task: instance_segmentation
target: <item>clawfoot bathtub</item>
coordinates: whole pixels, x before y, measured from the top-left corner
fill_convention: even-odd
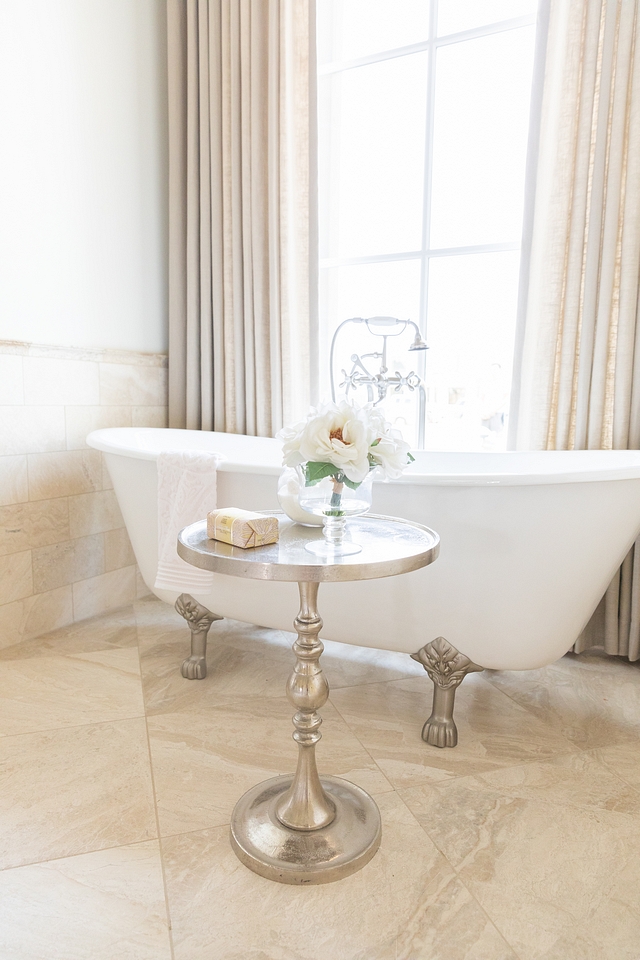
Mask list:
[[[374,484],[372,512],[414,520],[433,528],[441,537],[441,555],[434,565],[400,577],[377,581],[323,584],[322,607],[326,639],[404,652],[421,662],[434,684],[434,708],[423,729],[423,739],[436,746],[455,746],[457,737],[453,716],[455,690],[468,672],[485,668],[515,670],[537,668],[557,660],[573,645],[640,530],[640,451],[617,451],[474,453],[434,453],[418,450],[415,461],[399,481]],[[175,604],[192,629],[192,654],[183,665],[183,676],[196,680],[206,675],[206,633],[213,619],[227,617],[278,629],[291,630],[291,612],[297,604],[295,584],[241,580],[216,574],[211,594],[178,597],[176,592],[154,589],[157,560],[156,458],[162,449],[207,449],[226,457],[217,470],[218,506],[232,505],[255,510],[277,508],[276,485],[281,469],[280,443],[275,440],[205,432],[143,428],[114,428],[92,432],[86,442],[103,452],[143,578],[160,599]]]

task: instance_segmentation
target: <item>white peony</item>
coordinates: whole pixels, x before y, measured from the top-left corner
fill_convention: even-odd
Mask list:
[[[370,421],[372,430],[375,435],[370,451],[370,458],[380,469],[385,479],[398,479],[410,461],[410,446],[404,440],[400,431],[394,428],[385,420],[383,411],[379,408],[374,408],[370,413]]]
[[[327,403],[311,411],[307,420],[279,432],[277,436],[283,440],[283,463],[287,466],[295,466],[308,462],[327,463],[334,464],[352,483],[359,483],[364,480],[370,469],[368,454],[373,437],[366,409],[361,409],[343,400],[339,404]]]
[[[391,428],[388,433],[382,436],[379,441],[371,450],[371,456],[376,465],[381,469],[386,479],[395,479],[399,478],[409,462],[409,444],[404,441],[400,431]]]
[[[361,483],[372,468],[379,467],[385,479],[397,479],[410,461],[409,446],[403,439],[401,433],[385,420],[383,411],[371,405],[361,408],[344,400],[339,403],[326,403],[317,408],[311,410],[306,420],[282,429],[276,436],[283,441],[283,465],[293,467],[309,462],[334,465],[353,483]]]

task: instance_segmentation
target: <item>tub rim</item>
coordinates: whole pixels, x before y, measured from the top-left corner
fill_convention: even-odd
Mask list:
[[[588,451],[471,451],[466,454],[462,451],[416,451],[417,456],[429,455],[450,457],[461,460],[465,455],[476,458],[507,457],[514,460],[534,456],[566,460],[566,468],[553,471],[510,472],[493,470],[484,472],[451,473],[437,472],[431,473],[417,472],[418,467],[411,467],[397,480],[381,481],[395,485],[462,486],[534,486],[558,483],[595,482],[640,479],[640,451],[633,450]],[[143,432],[150,436],[176,432],[182,434],[209,434],[213,436],[245,437],[238,434],[224,434],[214,431],[201,431],[152,427],[110,427],[93,431],[85,438],[88,446],[104,453],[148,461],[156,461],[161,449],[170,450],[171,444],[155,449],[141,449],[122,443],[123,436]],[[253,463],[235,459],[232,454],[220,453],[219,471],[272,476],[279,476],[284,468],[280,463]],[[279,458],[280,442],[272,438],[246,436],[249,441],[271,449]],[[617,461],[607,466],[598,465],[587,466],[588,460],[605,459]],[[576,460],[580,460],[585,464],[576,469]]]

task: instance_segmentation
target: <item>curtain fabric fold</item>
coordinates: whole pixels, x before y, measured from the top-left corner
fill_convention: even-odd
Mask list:
[[[167,0],[168,20],[170,175],[169,354],[169,418],[171,426],[269,436],[307,410],[313,386],[310,355],[316,327],[315,92],[315,0]]]
[[[517,449],[640,449],[640,353],[639,318],[640,232],[640,0],[551,0],[544,84],[527,304],[519,382],[515,437]],[[640,540],[626,559],[594,616],[575,646],[577,653],[592,645],[603,645],[608,653],[640,659]]]

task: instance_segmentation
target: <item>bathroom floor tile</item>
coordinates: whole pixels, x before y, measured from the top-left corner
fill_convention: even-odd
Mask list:
[[[7,960],[153,960],[172,960],[159,849],[157,840],[8,870],[0,872],[0,955]]]
[[[214,699],[213,695],[209,704],[199,701],[197,708],[148,717],[148,726],[161,835],[175,834],[228,823],[235,803],[253,785],[270,777],[295,773],[298,750],[292,738],[292,707],[285,698]],[[342,776],[376,795],[390,791],[391,785],[331,705],[327,703],[323,708],[323,738],[317,749],[318,766],[321,774]]]
[[[164,839],[163,852],[176,960],[402,960],[516,960],[516,956],[394,792],[378,798],[383,824],[382,846],[371,862],[355,875],[333,883],[303,887],[270,882],[254,874],[238,861],[231,849],[226,826]]]
[[[73,624],[66,625],[30,640],[26,640],[0,649],[0,660],[13,660],[50,655],[71,655],[97,652],[105,649],[123,647],[137,648],[137,629],[133,606],[127,606],[104,615]]]
[[[207,677],[202,680],[187,680],[181,676],[181,663],[190,654],[190,633],[183,620],[182,623],[151,632],[146,628],[140,630],[141,665],[146,707],[149,714],[195,708],[199,705],[227,697],[282,697],[294,660],[289,644],[279,632],[257,628],[233,621],[218,621],[210,628],[207,658]]]
[[[639,748],[637,740],[594,749],[585,753],[600,762],[636,790],[640,792],[640,763]]]
[[[208,675],[204,682],[214,686],[219,696],[281,696],[295,660],[291,648],[295,634],[258,627],[234,620],[220,620],[210,628],[207,659]],[[164,604],[164,611],[154,610],[158,602],[146,604],[137,608],[142,667],[147,708],[150,713],[180,708],[200,701],[203,681],[185,681],[180,674],[180,665],[190,652],[190,633],[184,620]],[[327,641],[321,663],[332,690],[347,686],[424,675],[424,670],[407,655],[346,645]]]
[[[0,869],[151,839],[156,836],[156,830],[145,724],[143,719],[131,719],[0,738]]]
[[[0,840],[0,958],[12,960],[333,960],[640,960],[640,770],[637,745],[640,728],[639,664],[591,655],[569,656],[542,671],[471,674],[456,693],[457,748],[440,750],[424,743],[419,735],[431,708],[432,684],[420,666],[403,655],[327,643],[322,662],[331,687],[318,752],[319,771],[353,780],[375,796],[383,817],[382,849],[361,872],[334,884],[299,887],[270,883],[242,867],[229,846],[228,823],[233,806],[245,790],[267,777],[293,773],[297,761],[290,707],[283,690],[293,664],[292,634],[225,620],[212,626],[207,679],[184,681],[179,667],[189,650],[189,628],[173,609],[150,596],[121,609],[0,650]],[[167,924],[165,893],[173,926],[173,954]]]
[[[515,790],[509,780],[514,771],[503,771],[481,777],[469,777],[400,791],[404,801],[522,960],[637,960],[640,937],[640,818],[598,806],[565,802],[553,782],[545,800],[538,783],[532,791],[526,784]],[[583,776],[573,779],[567,770],[566,793],[573,787],[577,797],[586,792]],[[531,778],[540,781],[539,770]]]
[[[421,728],[431,712],[432,684],[427,677],[340,689],[332,692],[332,701],[349,726],[394,786],[398,787],[468,775],[519,763],[525,760],[540,759],[573,752],[573,746],[552,728],[520,707],[477,674],[470,674],[457,690],[455,716],[459,737],[457,748],[436,748],[421,740]]]
[[[12,735],[89,723],[144,716],[138,654],[136,648],[116,648],[97,652],[55,657],[47,656],[0,662],[0,736]]]
[[[530,671],[487,671],[487,680],[534,715],[551,724],[568,739],[580,748],[594,748],[620,742],[637,741],[640,736],[640,662],[634,663],[607,656],[568,655],[548,667]]]

